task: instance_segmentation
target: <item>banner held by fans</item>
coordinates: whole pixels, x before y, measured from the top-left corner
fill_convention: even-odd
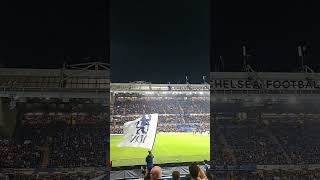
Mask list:
[[[152,150],[154,141],[155,141],[157,125],[158,121],[158,114],[146,114],[146,115],[133,121],[126,122],[123,127],[124,131],[124,137],[122,141],[116,146],[121,147],[126,147],[124,146],[131,147],[139,147],[146,148],[150,150]]]

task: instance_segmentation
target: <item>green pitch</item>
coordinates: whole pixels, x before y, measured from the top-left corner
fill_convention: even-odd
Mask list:
[[[157,164],[165,163],[180,162],[184,162],[201,161],[205,159],[210,160],[210,139],[209,135],[203,135],[188,133],[165,134],[157,134],[153,150],[152,151],[155,157],[153,162]],[[148,150],[143,148],[121,147],[117,147],[118,142],[122,140],[123,135],[111,135],[110,150],[111,150],[110,157],[112,161],[113,166],[120,166],[141,165],[145,165],[145,158],[148,154]]]

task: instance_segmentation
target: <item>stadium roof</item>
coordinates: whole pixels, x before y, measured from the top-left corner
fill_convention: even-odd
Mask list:
[[[106,63],[95,62],[93,63],[86,63],[71,65],[65,65],[60,69],[29,69],[7,68],[0,68],[0,97],[17,96],[15,95],[30,97],[42,95],[48,97],[60,97],[64,92],[64,96],[74,97],[78,93],[77,97],[83,97],[80,94],[86,94],[84,97],[96,97],[98,92],[103,93],[105,97],[107,92],[110,88],[110,66]]]
[[[159,84],[141,83],[112,83],[111,86],[111,92],[118,92],[129,93],[138,92],[136,93],[142,92],[146,92],[151,91],[156,92],[160,92],[165,91],[163,92],[171,91],[175,92],[178,91],[182,92],[199,91],[205,91],[209,92],[210,86],[209,84]]]

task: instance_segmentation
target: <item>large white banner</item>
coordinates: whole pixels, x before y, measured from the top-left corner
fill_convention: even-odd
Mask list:
[[[139,147],[146,148],[150,150],[152,150],[154,141],[155,141],[156,132],[158,120],[158,114],[146,114],[146,115],[133,121],[126,122],[123,127],[124,131],[124,137],[122,141],[116,146],[121,147],[126,147],[124,146],[131,147]]]

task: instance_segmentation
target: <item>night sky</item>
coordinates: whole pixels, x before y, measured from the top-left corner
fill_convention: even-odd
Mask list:
[[[5,9],[5,22],[2,21],[2,29],[5,29],[4,37],[0,39],[1,44],[0,65],[7,67],[34,68],[60,68],[65,61],[70,64],[75,63],[93,61],[97,60],[85,60],[86,57],[102,58],[106,61],[108,53],[108,20],[107,10],[108,8],[107,1],[95,1],[95,3],[83,3],[80,1],[56,1],[49,3],[49,1],[22,1],[18,3],[11,2]]]
[[[138,80],[166,83],[184,83],[186,74],[191,83],[202,82],[202,76],[208,74],[210,68],[209,63],[209,53],[212,70],[221,54],[224,58],[226,71],[240,71],[242,59],[242,45],[246,45],[250,56],[249,63],[256,71],[296,71],[300,63],[297,51],[297,45],[306,45],[308,49],[305,62],[316,71],[320,71],[320,34],[319,15],[316,5],[309,1],[304,1],[285,3],[266,1],[256,1],[248,3],[244,1],[212,1],[211,6],[208,5],[209,0],[165,0],[159,1],[141,0],[137,1],[125,0],[111,0],[109,7],[107,1],[97,1],[88,3],[75,2],[54,3],[42,2],[28,2],[12,3],[2,11],[2,35],[0,39],[0,66],[5,67],[50,68],[61,67],[63,62],[72,63],[89,62],[83,58],[90,56],[111,60],[113,82],[126,82]],[[211,55],[209,51],[210,37],[211,35]],[[107,41],[110,36],[111,42]],[[108,11],[110,7],[110,17]]]
[[[218,61],[219,56],[223,56],[225,63],[225,71],[238,71],[241,69],[242,57],[242,45],[247,45],[248,52],[251,56],[248,63],[258,71],[296,71],[300,63],[297,50],[297,45],[306,45],[308,49],[306,53],[306,64],[318,71],[320,70],[319,62],[320,54],[320,27],[318,18],[319,16],[317,6],[310,1],[300,1],[296,2],[292,1],[249,1],[235,1],[231,3],[227,1],[213,1],[211,13],[211,19],[213,26],[211,33],[212,37],[212,45],[213,53],[211,56],[211,69]]]
[[[126,82],[140,80],[155,83],[185,83],[185,76],[187,75],[190,83],[201,83],[203,74],[208,76],[210,70],[209,63],[209,11],[208,0],[163,0],[159,1],[141,0],[137,1],[127,0],[111,0],[111,53],[112,75],[112,82]]]

